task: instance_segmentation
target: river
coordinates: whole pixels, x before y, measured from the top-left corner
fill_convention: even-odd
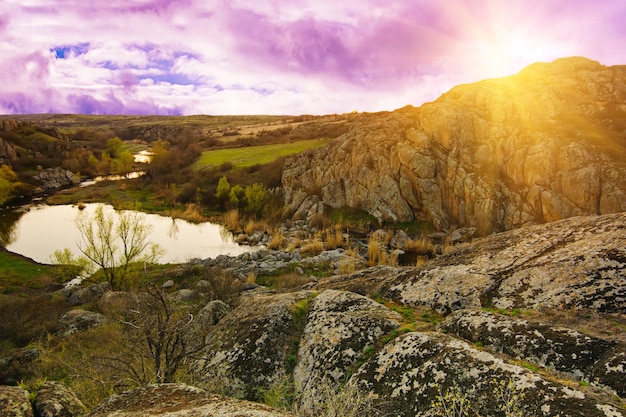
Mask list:
[[[79,255],[77,244],[81,238],[75,222],[78,217],[93,215],[98,204],[86,204],[84,209],[80,211],[77,205],[60,205],[56,206],[36,205],[24,209],[0,210],[0,241],[8,250],[23,255],[41,263],[50,263],[50,256],[57,249],[69,248],[74,254]],[[165,255],[159,259],[159,263],[183,263],[193,258],[202,258],[215,257],[222,254],[235,256],[242,253],[254,251],[258,248],[238,245],[231,234],[223,226],[209,222],[197,224],[178,219],[157,215],[138,212],[152,228],[150,240],[164,248]],[[106,211],[110,212],[114,210],[110,205],[104,205]]]

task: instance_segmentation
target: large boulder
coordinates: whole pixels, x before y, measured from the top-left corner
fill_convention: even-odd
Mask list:
[[[66,385],[60,382],[52,381],[48,381],[40,388],[35,398],[34,407],[37,417],[75,417],[83,415],[86,411],[86,408],[73,391],[69,389]]]
[[[517,319],[486,312],[462,310],[451,314],[441,326],[448,332],[474,343],[478,343],[497,352],[559,371],[568,373],[581,380],[594,382],[611,387],[619,396],[626,397],[626,347],[617,342],[590,336],[571,329],[554,327],[546,324]]]
[[[33,417],[34,415],[32,407],[29,398],[29,393],[25,389],[14,386],[0,386],[0,416],[7,417]]]
[[[239,400],[209,393],[203,390],[182,384],[159,384],[139,388],[122,394],[114,395],[93,409],[87,416],[92,417],[197,417],[201,416],[222,417],[295,417],[295,415],[257,403]]]
[[[594,397],[590,393],[546,379],[520,366],[508,363],[499,357],[485,351],[474,348],[467,343],[441,333],[421,333],[413,332],[398,337],[389,343],[369,360],[352,376],[351,381],[369,392],[379,400],[380,407],[395,416],[404,417],[443,415],[437,412],[437,403],[443,397],[449,406],[454,402],[466,401],[466,409],[471,407],[477,414],[486,416],[504,415],[502,406],[508,406],[513,415],[536,416],[624,417],[624,413],[619,406]]]
[[[475,227],[477,234],[483,236],[495,231],[508,230],[532,223],[543,223],[578,215],[605,214],[626,211],[626,168],[623,163],[626,153],[624,122],[626,118],[626,66],[607,67],[587,59],[575,57],[529,66],[514,76],[458,86],[434,101],[415,108],[409,106],[392,112],[364,116],[347,133],[319,149],[288,158],[285,162],[282,178],[285,200],[285,215],[305,220],[312,211],[319,215],[320,206],[356,208],[366,210],[380,221],[405,222],[416,220],[429,222],[439,230],[453,230],[458,227]]]
[[[102,282],[97,284],[93,284],[87,287],[72,288],[66,290],[69,294],[68,298],[68,302],[72,305],[80,305],[84,304],[98,301],[106,292],[110,291],[111,287],[108,282]]]
[[[358,364],[369,350],[373,350],[375,342],[382,336],[400,327],[401,316],[369,298],[350,292],[331,290],[326,290],[311,301],[303,334],[299,346],[296,366],[293,372],[294,383],[301,393],[299,407],[302,412],[312,414],[320,397],[320,392],[324,392],[327,384],[338,385],[346,381],[349,374]]]
[[[626,213],[601,216],[578,217],[539,226],[526,227],[494,235],[459,246],[451,252],[420,267],[405,269],[381,285],[380,293],[409,305],[425,305],[443,312],[467,308],[493,307],[504,308],[586,308],[602,312],[626,313],[626,283],[624,276],[626,269]],[[360,273],[357,279],[362,280],[368,275],[367,271]]]
[[[80,177],[68,170],[58,167],[53,168],[49,168],[38,173],[33,178],[41,183],[41,187],[45,190],[53,190],[70,186],[74,186],[80,184]]]
[[[200,378],[213,383],[218,379],[224,386],[225,392],[231,396],[249,399],[257,399],[260,388],[268,388],[284,380],[289,357],[294,354],[294,341],[299,340],[301,331],[294,317],[294,310],[297,303],[303,308],[313,293],[308,291],[303,292],[272,295],[265,294],[244,296],[239,305],[219,321],[208,335],[207,346],[202,358],[196,365],[196,372]]]
[[[100,326],[106,322],[106,317],[100,313],[79,309],[74,309],[65,313],[59,318],[64,328],[62,333],[66,336],[78,332],[87,330],[91,328]]]
[[[204,326],[212,326],[218,323],[231,309],[229,305],[220,300],[210,300],[198,313],[198,318]]]

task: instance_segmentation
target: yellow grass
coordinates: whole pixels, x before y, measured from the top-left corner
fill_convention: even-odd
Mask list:
[[[240,220],[239,213],[238,209],[234,209],[229,211],[222,216],[222,222],[227,229],[232,230],[240,230]]]
[[[389,260],[389,256],[387,252],[387,248],[385,244],[379,240],[374,238],[370,238],[368,246],[368,265],[372,266],[381,265],[386,265]]]
[[[420,238],[412,239],[407,242],[405,249],[408,251],[412,251],[417,253],[421,255],[431,255],[435,252],[435,247],[432,243],[428,237],[422,235]]]
[[[336,226],[329,229],[325,229],[323,233],[324,233],[324,245],[326,250],[330,250],[338,248],[343,248],[347,246],[347,242],[344,241],[342,230],[341,226]]]
[[[273,234],[272,238],[268,244],[267,247],[272,250],[277,250],[283,248],[287,242],[285,238],[281,233],[278,232]]]
[[[322,241],[320,233],[318,231],[313,239],[313,240],[305,244],[301,248],[301,252],[309,254],[318,254],[324,250],[324,244]]]

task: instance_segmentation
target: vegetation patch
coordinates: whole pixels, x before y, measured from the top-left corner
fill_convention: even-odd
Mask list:
[[[269,163],[280,157],[288,156],[302,152],[309,149],[317,149],[329,142],[327,139],[315,139],[290,143],[265,145],[246,147],[204,151],[198,161],[193,165],[195,169],[202,169],[211,166],[221,166],[222,164],[229,163],[236,168],[242,168],[265,164]]]
[[[3,265],[0,269],[0,292],[5,293],[27,293],[44,288],[50,284],[57,268],[52,266],[38,263],[30,259],[17,254],[12,253],[3,248],[0,248],[0,265]]]

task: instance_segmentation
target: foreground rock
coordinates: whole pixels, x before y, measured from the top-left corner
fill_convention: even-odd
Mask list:
[[[621,417],[625,415],[618,406],[599,400],[576,388],[547,380],[519,366],[510,364],[487,352],[475,349],[465,342],[441,333],[419,333],[413,332],[399,337],[388,344],[353,375],[351,381],[376,396],[380,402],[380,407],[395,416],[405,417],[442,415],[436,413],[433,402],[440,396],[449,393],[455,393],[456,398],[465,398],[477,414],[488,416],[502,415],[501,405],[508,405],[511,411],[521,413],[510,415],[539,416]],[[505,399],[514,395],[518,395],[518,399]]]
[[[301,394],[299,408],[303,413],[315,415],[314,411],[322,393],[326,391],[327,385],[337,386],[346,381],[349,372],[356,368],[358,362],[369,349],[373,350],[375,342],[382,336],[398,328],[401,317],[396,313],[368,298],[351,292],[328,290],[319,295],[311,301],[303,334],[299,346],[296,366],[293,373],[294,382]]]
[[[35,413],[39,417],[75,417],[83,415],[86,409],[82,402],[79,400],[75,393],[68,388],[65,384],[53,381],[48,381],[40,388],[35,399],[34,406]]]
[[[462,310],[454,313],[448,317],[442,327],[449,333],[456,335],[474,343],[479,343],[497,352],[506,354],[512,358],[525,360],[552,369],[572,374],[575,378],[608,386],[622,397],[626,397],[626,347],[616,342],[589,336],[571,329],[557,328],[544,324],[506,317],[486,312]]]
[[[455,87],[435,101],[416,108],[408,107],[391,112],[371,115],[344,135],[318,150],[306,152],[286,160],[282,180],[286,203],[285,215],[310,221],[319,217],[325,206],[364,209],[381,221],[402,222],[417,220],[429,222],[439,230],[451,230],[457,227],[476,227],[478,236],[534,223],[543,223],[578,215],[607,214],[626,210],[626,168],[623,163],[626,151],[623,121],[626,116],[626,66],[606,67],[594,61],[577,57],[530,65],[515,76]]]
[[[74,333],[87,330],[91,328],[103,325],[107,320],[103,314],[81,309],[74,309],[63,314],[60,318],[60,322],[64,326],[63,335],[67,336]]]
[[[289,356],[292,354],[294,340],[298,340],[300,331],[294,317],[295,303],[304,302],[314,294],[305,291],[296,293],[272,295],[268,294],[245,296],[238,306],[219,321],[208,336],[208,345],[203,358],[197,365],[197,374],[209,383],[220,383],[222,387],[215,387],[236,398],[257,399],[260,388],[268,388],[284,380]]]
[[[209,393],[203,390],[181,384],[162,384],[139,388],[129,392],[113,396],[89,412],[88,417],[197,417],[201,416],[222,417],[295,417],[293,414],[273,409],[261,404],[229,398]]]
[[[34,416],[32,408],[30,403],[28,391],[16,386],[0,386],[0,416],[7,417],[32,417]]]
[[[451,252],[416,268],[371,268],[346,277],[339,277],[320,281],[314,288],[333,288],[353,290],[362,286],[369,294],[377,293],[408,305],[428,306],[443,313],[461,309],[478,309],[482,307],[539,309],[546,308],[583,308],[603,312],[626,313],[626,224],[626,213],[609,215],[572,218],[539,226],[531,226],[497,234],[455,247]]]

